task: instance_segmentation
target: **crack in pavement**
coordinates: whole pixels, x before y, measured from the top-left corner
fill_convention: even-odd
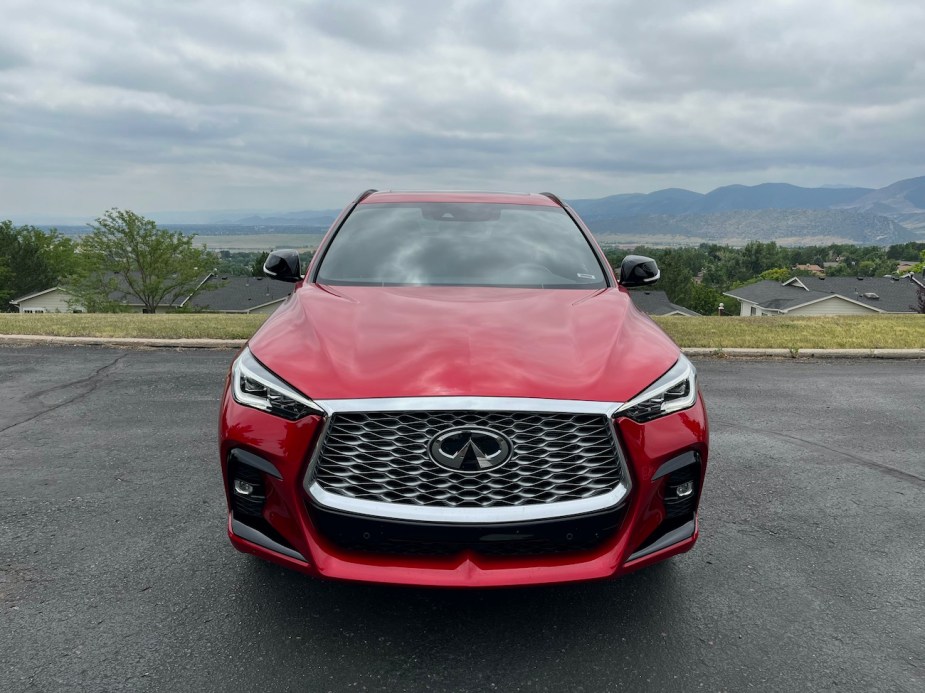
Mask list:
[[[110,363],[99,368],[88,377],[46,389],[33,394],[37,398],[52,392],[90,383],[90,387],[70,398],[36,413],[24,419],[0,428],[0,436],[16,427],[20,426],[77,401],[93,393],[99,386],[105,377],[112,370],[118,369],[121,361],[130,354],[126,351]]]
[[[925,478],[916,475],[842,450],[811,440],[788,434],[770,430],[752,427],[741,424],[711,419],[711,425],[718,424],[722,426],[733,427],[756,433],[784,439],[800,443],[806,446],[823,449],[841,456],[859,465],[875,471],[881,472],[903,481],[909,482],[915,485],[925,487]]]

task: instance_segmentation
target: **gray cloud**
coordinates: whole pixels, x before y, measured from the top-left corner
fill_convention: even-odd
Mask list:
[[[815,3],[656,0],[651,2],[473,0],[454,2],[314,2],[301,5],[262,3],[37,0],[6,2],[0,41],[0,218],[26,212],[95,214],[114,205],[142,210],[229,207],[337,207],[363,187],[499,187],[509,189],[553,189],[567,196],[586,197],[676,185],[703,190],[725,183],[785,180],[799,184],[848,183],[878,185],[925,172],[925,47],[918,28],[925,25],[925,6],[916,1],[885,3],[820,1]]]

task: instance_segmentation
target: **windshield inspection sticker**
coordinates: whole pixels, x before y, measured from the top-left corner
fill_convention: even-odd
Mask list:
[[[576,275],[580,278],[582,278],[594,280],[596,279],[596,276],[591,274],[585,274],[579,273]]]

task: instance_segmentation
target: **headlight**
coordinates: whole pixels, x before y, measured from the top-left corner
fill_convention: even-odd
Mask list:
[[[695,403],[697,396],[696,369],[690,361],[682,354],[673,367],[654,383],[641,393],[618,409],[617,415],[629,417],[640,424],[670,413],[689,408]]]
[[[260,364],[246,347],[232,366],[233,392],[234,399],[240,404],[264,411],[291,420],[300,419],[310,414],[324,414],[320,407],[280,379]]]

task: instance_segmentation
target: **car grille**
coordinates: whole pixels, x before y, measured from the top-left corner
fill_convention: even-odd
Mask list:
[[[585,499],[604,494],[615,488],[622,480],[622,468],[609,417],[597,414],[459,411],[336,413],[331,419],[312,473],[312,480],[331,493],[362,500],[423,506],[462,508],[484,508],[531,505]],[[505,435],[512,443],[512,458],[497,468],[472,473],[442,468],[431,459],[427,448],[433,436],[459,426],[489,428]]]

